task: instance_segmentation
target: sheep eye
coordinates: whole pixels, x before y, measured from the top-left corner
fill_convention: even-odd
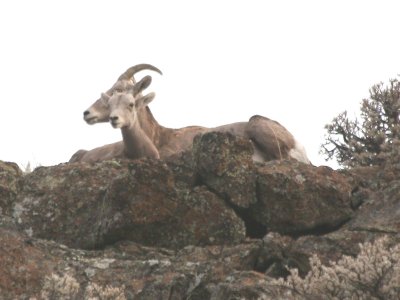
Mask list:
[[[134,103],[132,101],[130,104],[129,102],[129,107],[132,108],[134,107]]]

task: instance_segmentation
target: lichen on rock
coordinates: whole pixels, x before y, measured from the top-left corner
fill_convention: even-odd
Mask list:
[[[399,242],[399,170],[384,171],[371,169],[336,171],[326,167],[317,167],[290,160],[272,161],[262,164],[252,162],[251,142],[228,134],[211,132],[195,138],[193,150],[171,157],[167,161],[146,159],[107,161],[93,164],[77,163],[37,168],[33,172],[24,174],[16,164],[0,162],[0,296],[5,299],[31,299],[64,295],[69,290],[71,299],[84,299],[97,293],[117,299],[187,299],[258,298],[273,299],[268,284],[272,278],[286,277],[291,269],[296,268],[301,277],[311,270],[309,258],[317,254],[322,263],[339,260],[344,254],[354,256],[359,253],[359,244],[385,236],[390,246]]]

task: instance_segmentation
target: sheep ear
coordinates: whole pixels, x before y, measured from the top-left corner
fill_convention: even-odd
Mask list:
[[[144,90],[149,87],[152,81],[152,77],[148,75],[147,75],[134,85],[134,89],[133,94],[134,96],[138,94]]]
[[[137,108],[145,107],[146,106],[154,99],[155,95],[155,93],[153,92],[151,93],[150,93],[137,99],[135,102]]]

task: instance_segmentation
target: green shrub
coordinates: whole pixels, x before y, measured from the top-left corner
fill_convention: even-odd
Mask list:
[[[374,85],[370,90],[370,98],[362,100],[360,111],[360,119],[355,118],[354,120],[349,119],[347,111],[343,112],[333,119],[332,123],[325,126],[327,133],[326,140],[321,147],[321,153],[327,156],[327,160],[335,158],[340,165],[346,167],[365,166],[382,165],[389,159],[393,159],[393,155],[397,154],[400,137],[400,122],[399,118],[400,110],[400,83],[398,79],[391,79],[388,85],[381,83]]]

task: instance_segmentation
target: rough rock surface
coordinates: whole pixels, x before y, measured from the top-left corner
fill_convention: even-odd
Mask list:
[[[325,262],[338,260],[342,254],[357,256],[359,243],[373,240],[383,235],[389,236],[392,243],[400,242],[400,191],[399,170],[368,168],[339,171],[303,164],[293,161],[273,161],[263,164],[254,164],[251,160],[251,143],[228,134],[208,133],[195,139],[193,150],[170,158],[166,162],[145,159],[134,161],[111,161],[94,164],[62,164],[50,167],[41,167],[24,175],[15,163],[0,162],[0,299],[86,299],[97,296],[109,299],[270,299],[267,284],[271,277],[287,276],[287,267],[299,269],[300,274],[305,275],[309,269],[309,256],[316,254]]]
[[[288,234],[297,234],[307,232],[324,232],[332,230],[350,219],[353,211],[351,207],[350,196],[351,187],[345,177],[327,167],[315,167],[297,162],[287,161],[272,161],[258,168],[257,192],[258,202],[250,207],[250,212],[256,221],[265,226],[271,231]]]
[[[120,240],[130,240],[147,245],[177,248],[190,244],[197,245],[229,243],[237,243],[245,238],[245,228],[243,222],[224,201],[204,188],[198,187],[188,190],[182,190],[176,187],[174,175],[164,162],[153,160],[141,160],[137,161],[114,161],[95,164],[64,164],[53,167],[42,167],[24,176],[22,187],[12,207],[13,215],[20,228],[32,237],[53,240],[74,248],[89,249],[100,248]]]
[[[244,139],[232,135],[219,132],[211,132],[211,133],[197,136],[194,140],[193,149],[195,165],[195,169],[201,180],[207,187],[237,207],[246,208],[257,201],[256,194],[256,174],[254,171],[255,167],[252,160],[252,155],[253,151],[250,143]],[[231,147],[234,142],[235,147]]]
[[[19,168],[17,164],[9,162],[0,161],[0,215],[4,214],[5,215],[10,215],[10,208],[15,200],[19,189],[19,181],[22,176],[22,172]]]

